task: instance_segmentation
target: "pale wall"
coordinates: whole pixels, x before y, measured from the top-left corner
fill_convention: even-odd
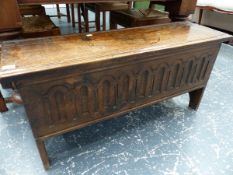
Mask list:
[[[216,12],[210,11],[204,11],[203,14],[202,20],[202,24],[211,26],[219,28],[233,32],[233,15],[221,14]],[[196,10],[192,20],[196,22],[198,22],[199,12],[199,10]]]

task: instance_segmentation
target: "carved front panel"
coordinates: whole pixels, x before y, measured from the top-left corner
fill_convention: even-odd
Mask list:
[[[37,98],[38,109],[33,111],[30,115],[32,125],[36,126],[40,135],[44,135],[47,133],[51,133],[62,128],[66,129],[67,128],[90,121],[108,116],[112,114],[127,110],[174,94],[194,87],[198,85],[205,84],[209,77],[214,61],[215,54],[202,54],[202,56],[193,56],[189,58],[182,58],[182,56],[178,59],[169,58],[156,60],[121,66],[115,68],[92,72],[79,75],[73,75],[68,78],[61,78],[36,85],[37,93],[34,94],[32,98]]]

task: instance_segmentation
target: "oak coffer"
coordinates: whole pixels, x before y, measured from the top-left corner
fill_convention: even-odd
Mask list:
[[[72,35],[34,39],[11,41],[2,44],[0,79],[3,88],[10,88],[17,89],[22,98],[37,144],[45,168],[49,168],[49,162],[44,144],[44,140],[49,137],[60,134],[98,122],[129,111],[185,93],[189,93],[190,97],[190,101],[189,106],[194,109],[198,108],[202,96],[208,80],[221,44],[231,39],[231,36],[208,28],[187,22],[180,22],[167,24],[127,29],[81,35]]]

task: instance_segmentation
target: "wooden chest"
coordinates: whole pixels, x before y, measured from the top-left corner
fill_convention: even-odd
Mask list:
[[[1,66],[1,77],[0,81],[4,88],[14,88],[18,90],[23,99],[26,110],[45,168],[49,168],[49,163],[44,144],[44,140],[49,137],[60,134],[89,125],[150,104],[185,93],[190,93],[190,102],[189,106],[194,109],[198,108],[200,101],[208,80],[221,44],[221,43],[229,40],[231,36],[205,27],[189,23],[184,22],[120,30],[116,31],[94,33],[91,35],[73,35],[16,41],[6,42],[3,44]],[[11,69],[6,69],[6,67],[11,67]]]

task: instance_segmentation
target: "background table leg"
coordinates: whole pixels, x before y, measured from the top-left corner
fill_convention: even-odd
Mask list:
[[[59,4],[56,4],[57,14],[58,18],[60,19],[61,18],[61,14]]]
[[[71,17],[72,23],[72,27],[75,27],[75,15],[74,8],[74,4],[71,4]]]
[[[66,11],[67,17],[67,21],[69,24],[71,20],[70,13],[70,8],[69,4],[66,4]]]
[[[100,12],[98,8],[95,9],[95,13],[96,27],[96,31],[100,31]]]
[[[110,14],[110,30],[118,29],[117,28],[117,24],[114,19],[114,16],[113,18],[111,11]]]
[[[77,4],[77,11],[78,19],[78,23],[79,33],[82,33],[82,25],[81,12],[81,4]]]
[[[103,11],[103,31],[106,31],[106,11]]]

